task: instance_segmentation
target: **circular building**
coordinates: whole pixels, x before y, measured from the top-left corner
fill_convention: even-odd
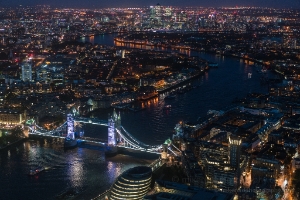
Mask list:
[[[151,183],[152,171],[151,167],[141,166],[140,166],[129,169],[123,173],[117,178],[110,191],[110,199],[141,199],[145,196],[149,189]]]

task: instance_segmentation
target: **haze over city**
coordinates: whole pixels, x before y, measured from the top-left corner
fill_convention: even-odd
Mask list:
[[[115,7],[138,7],[154,5],[158,3],[162,5],[175,6],[211,6],[215,7],[226,6],[251,6],[260,7],[260,6],[264,7],[287,8],[300,8],[300,1],[298,0],[254,0],[248,1],[250,0],[222,0],[224,1],[216,0],[212,0],[208,1],[204,0],[192,0],[184,1],[174,0],[148,1],[132,0],[124,1],[120,0],[110,1],[104,1],[92,0],[88,1],[78,0],[63,0],[65,1],[55,0],[50,1],[42,0],[13,0],[15,1],[1,0],[0,5],[5,7],[10,6],[20,6],[18,5],[27,6],[32,6],[34,5],[45,4],[53,6],[62,7],[85,8],[92,8]]]

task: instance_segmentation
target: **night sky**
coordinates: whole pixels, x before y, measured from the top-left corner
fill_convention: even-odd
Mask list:
[[[164,6],[170,5],[171,6],[211,6],[215,7],[224,6],[259,6],[279,8],[300,8],[300,0],[162,0],[158,1],[140,0],[87,0],[0,0],[0,7],[14,6],[21,5],[32,5],[45,4],[57,7],[62,7],[85,8],[92,8],[115,7],[139,7],[146,6],[155,5],[159,3]]]

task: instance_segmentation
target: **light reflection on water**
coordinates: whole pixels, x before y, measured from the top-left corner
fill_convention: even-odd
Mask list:
[[[82,187],[83,185],[83,176],[85,176],[84,169],[84,163],[82,162],[82,158],[83,154],[82,153],[82,149],[78,149],[76,158],[73,155],[73,154],[68,155],[67,160],[67,162],[69,166],[67,170],[68,175],[70,178],[71,183],[71,187]]]
[[[109,174],[110,182],[114,182],[115,178],[116,177],[117,177],[121,174],[122,170],[122,165],[120,164],[109,161],[107,167]]]
[[[106,159],[103,152],[99,150],[95,150],[84,148],[77,148],[65,151],[62,147],[62,143],[58,143],[53,141],[48,140],[34,141],[28,141],[9,151],[0,152],[0,189],[1,199],[20,199],[24,200],[29,199],[38,199],[53,200],[57,194],[68,188],[84,189],[84,192],[74,199],[90,199],[107,190],[113,183],[116,177],[124,171],[132,167],[139,165],[145,165],[149,164],[158,157],[149,157],[149,159],[145,159],[145,155],[141,156],[129,155],[130,156],[118,155],[115,157]],[[28,176],[29,170],[38,166],[46,167],[45,171],[33,177]]]

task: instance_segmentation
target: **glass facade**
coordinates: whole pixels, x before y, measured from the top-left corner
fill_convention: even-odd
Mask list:
[[[141,199],[146,195],[149,190],[151,182],[152,174],[152,170],[150,167],[140,166],[139,167],[135,167],[130,169],[126,171],[118,177],[111,189],[110,194],[110,199]]]

